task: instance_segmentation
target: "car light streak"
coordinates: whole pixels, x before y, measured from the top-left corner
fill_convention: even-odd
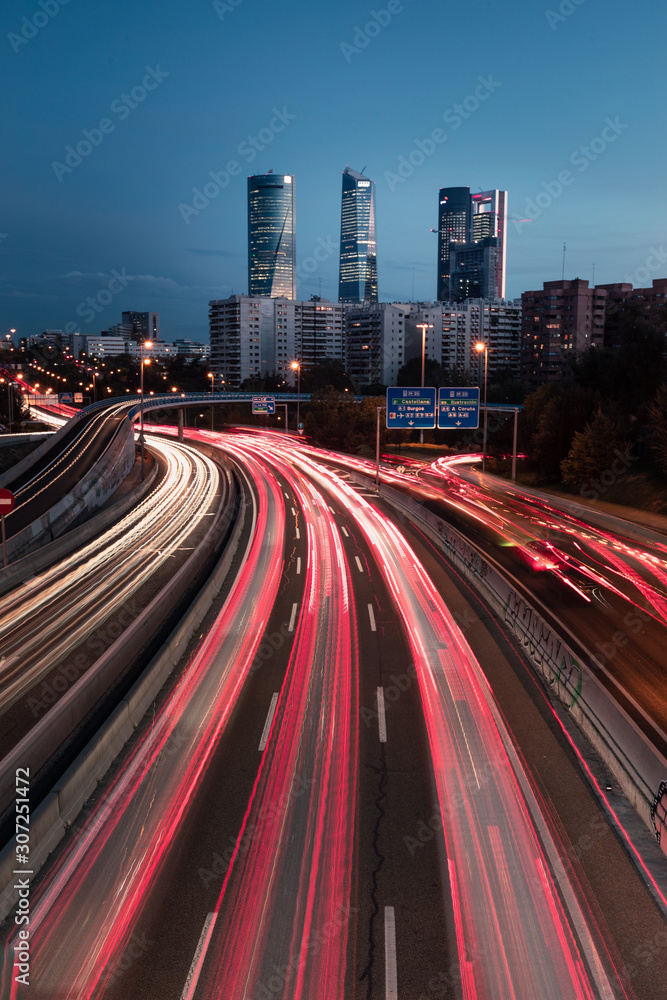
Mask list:
[[[21,653],[19,660],[0,663],[0,713],[4,712],[60,662],[140,588],[180,547],[210,509],[221,484],[216,463],[189,448],[156,438],[150,445],[165,458],[167,472],[160,485],[120,521],[92,542],[26,582],[0,599],[0,645],[6,657]]]
[[[253,538],[221,612],[160,711],[102,797],[33,897],[31,916],[32,941],[31,988],[37,996],[70,1000],[82,1000],[102,996],[112,982],[114,968],[159,876],[162,865],[228,721],[262,639],[283,572],[282,554],[285,525],[283,499],[275,482],[255,459],[250,459],[259,504],[253,507]],[[8,995],[11,964],[5,961],[2,996]],[[15,935],[8,940],[5,955],[11,955],[16,939]],[[168,754],[169,767],[159,766]]]
[[[449,864],[465,997],[513,997],[517,1000],[610,997],[615,995],[589,938],[574,934],[572,927],[585,925],[582,913],[566,915],[542,843],[531,820],[520,785],[504,744],[509,738],[499,717],[493,717],[490,687],[461,632],[425,571],[393,523],[336,475],[318,466],[300,450],[291,460],[337,498],[355,518],[377,560],[403,620],[419,682],[430,745]]]

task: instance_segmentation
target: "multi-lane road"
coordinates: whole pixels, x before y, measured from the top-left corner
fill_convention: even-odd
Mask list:
[[[232,998],[543,998],[662,997],[665,915],[608,823],[548,700],[500,628],[416,528],[398,523],[370,489],[354,488],[344,474],[344,462],[275,435],[193,435],[222,448],[235,464],[246,494],[246,528],[238,572],[201,629],[201,639],[32,889],[30,988],[10,994],[11,964],[17,933],[4,924],[3,995],[43,997]],[[620,603],[630,595],[613,572],[617,549],[593,579],[579,568],[566,583],[563,557],[530,543],[527,513],[500,512],[501,501],[465,494],[465,485],[443,484],[436,467],[423,487],[431,502],[469,508],[467,517],[526,551],[528,557],[551,560],[544,573],[588,607],[612,590]],[[659,629],[660,583],[657,571],[642,590],[642,608]],[[588,565],[603,561],[593,546]]]

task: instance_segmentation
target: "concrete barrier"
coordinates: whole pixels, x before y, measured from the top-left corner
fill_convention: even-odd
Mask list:
[[[133,426],[126,417],[120,424],[104,453],[73,490],[59,501],[43,515],[16,535],[8,539],[6,544],[8,561],[12,562],[33,551],[72,528],[77,521],[105,503],[129,472],[135,460]]]
[[[110,506],[107,510],[98,513],[78,527],[71,529],[56,540],[19,559],[0,571],[0,595],[4,594],[30,577],[35,575],[83,546],[123,517],[128,511],[141,502],[153,487],[159,468],[155,463],[146,478],[130,493]]]
[[[543,608],[532,594],[528,600],[523,594],[520,583],[460,532],[416,500],[383,484],[379,495],[402,513],[419,522],[421,527],[496,612],[507,628],[519,638],[529,659],[546,685],[568,709],[615,775],[626,796],[656,838],[663,851],[667,854],[667,837],[661,838],[662,831],[667,828],[667,758],[656,748],[596,675],[607,671],[600,662],[549,609]],[[375,481],[359,473],[351,473],[349,478],[373,490]],[[667,743],[667,737],[652,723],[657,732]],[[623,691],[629,703],[634,700]],[[637,704],[636,710],[645,715]]]
[[[39,442],[54,436],[55,431],[46,431],[42,432],[36,432],[14,433],[0,434],[0,448],[21,446],[28,443]],[[11,471],[14,475],[14,469],[18,467],[18,463]]]
[[[92,792],[124,745],[129,739],[171,673],[184,654],[190,639],[207,613],[229,574],[240,543],[245,524],[247,500],[243,487],[239,484],[232,512],[226,508],[234,522],[230,537],[213,573],[185,614],[123,700],[97,734],[82,751],[34,814],[35,821],[31,826],[31,855],[33,878],[81,810]],[[10,913],[18,897],[14,887],[15,849],[11,842],[0,853],[0,921]],[[220,451],[212,448],[219,460]]]
[[[27,471],[52,448],[54,444],[63,439],[72,428],[68,422],[57,431],[51,434],[32,452],[0,477],[0,487],[8,486],[17,478]]]

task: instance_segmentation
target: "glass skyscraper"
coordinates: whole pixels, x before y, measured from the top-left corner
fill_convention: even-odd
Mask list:
[[[507,200],[507,191],[493,190],[471,195],[468,187],[440,188],[439,199],[437,301],[462,301],[468,288],[472,297],[485,297],[501,299],[505,298],[505,267]]]
[[[294,177],[289,175],[270,174],[250,176],[248,180],[248,284],[250,296],[284,297],[293,300],[296,296],[296,275]]]
[[[375,182],[353,170],[348,165],[343,172],[342,185],[340,258],[339,281],[339,301],[345,303],[378,302],[375,219]]]

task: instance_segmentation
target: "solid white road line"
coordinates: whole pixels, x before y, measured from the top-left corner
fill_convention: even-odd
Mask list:
[[[298,605],[297,603],[293,603],[292,610],[288,628],[289,633],[294,631],[295,621]]]
[[[385,704],[383,687],[377,687],[377,694],[378,725],[380,742],[387,743],[386,726]]]
[[[199,977],[206,953],[217,917],[217,912],[211,912],[207,916],[189,972],[186,982],[181,995],[181,1000],[191,1000],[196,989]]]
[[[363,567],[360,559],[359,556],[355,556],[355,560],[358,567],[359,571],[363,573]]]
[[[377,631],[374,613],[373,609],[373,605],[369,603],[368,606],[368,610],[370,622],[371,629],[373,632]]]
[[[259,751],[263,752],[267,744],[268,739],[271,726],[275,712],[279,695],[276,691],[272,696],[267,716],[259,745]]]
[[[395,919],[395,912],[393,907],[386,906],[384,911],[385,919],[385,996],[386,1000],[398,1000],[397,979],[397,965]]]
[[[297,575],[301,573],[301,557],[297,557],[296,570]]]

